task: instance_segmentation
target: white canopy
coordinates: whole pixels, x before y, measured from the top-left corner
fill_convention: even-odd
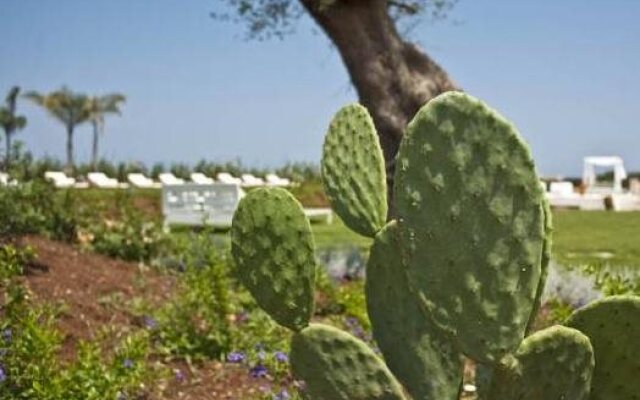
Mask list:
[[[622,181],[627,177],[622,158],[615,156],[594,156],[590,157],[584,157],[583,184],[588,188],[596,184],[596,176],[595,167],[609,167],[613,168],[614,179],[613,186],[613,192],[622,192]]]

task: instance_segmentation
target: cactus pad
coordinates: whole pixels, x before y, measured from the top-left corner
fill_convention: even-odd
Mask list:
[[[530,152],[512,125],[479,100],[460,92],[448,92],[433,99],[416,114],[404,136],[397,159],[394,191],[401,238],[408,268],[410,281],[440,327],[456,335],[459,350],[480,363],[494,363],[511,351],[515,350],[523,338],[539,285],[544,236],[543,196]]]
[[[362,341],[338,329],[326,325],[312,324],[293,336],[291,347],[291,364],[294,375],[306,382],[306,390],[313,400],[403,400],[402,388],[387,368],[382,360]]]
[[[591,395],[590,400],[640,400],[640,323],[640,297],[628,296],[613,296],[592,303],[574,313],[567,322],[568,326],[579,330],[589,337],[594,349],[596,364],[592,380]]]
[[[491,394],[488,398],[492,400],[512,400],[516,399],[539,400],[561,399],[566,400],[585,400],[589,398],[590,386],[594,365],[594,357],[593,350],[588,338],[577,330],[561,326],[555,326],[538,332],[526,338],[522,343],[513,357],[507,356],[505,365],[496,368],[491,387]]]
[[[549,201],[543,196],[544,225],[545,237],[544,235],[543,249],[541,261],[541,273],[540,278],[536,292],[535,301],[528,323],[526,332],[531,332],[541,306],[542,298],[549,271],[549,266],[551,259],[552,237],[553,228],[552,217],[552,213]]]
[[[428,399],[457,400],[462,379],[463,366],[460,355],[454,347],[451,339],[431,322],[409,286],[399,247],[396,222],[392,221],[381,231],[377,234],[368,260],[365,291],[369,316],[372,324],[373,334],[389,368],[415,399]]]
[[[341,109],[335,116],[331,123],[324,142],[322,160],[322,174],[324,186],[333,208],[349,228],[362,235],[372,237],[385,225],[387,214],[387,190],[383,156],[373,122],[366,108],[357,104],[352,104]]]
[[[237,267],[240,280],[248,289],[261,307],[278,323],[293,330],[299,330],[307,326],[313,311],[315,268],[314,244],[309,223],[298,201],[286,190],[279,188],[262,188],[253,191],[243,198],[234,214],[231,231],[232,253]]]

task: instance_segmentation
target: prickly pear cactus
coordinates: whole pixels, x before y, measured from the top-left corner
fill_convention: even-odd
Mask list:
[[[486,379],[482,394],[487,400],[635,400],[639,399],[640,299],[635,297],[616,297],[598,302],[575,313],[566,327],[553,327],[524,338],[538,308],[550,257],[551,235],[551,214],[542,193],[529,151],[511,124],[477,99],[462,93],[447,93],[434,99],[420,110],[407,129],[397,159],[394,192],[397,220],[386,225],[386,190],[382,156],[371,118],[363,107],[352,104],[335,116],[325,142],[322,170],[324,183],[334,208],[349,227],[361,234],[375,238],[367,268],[367,307],[376,340],[387,364],[359,339],[326,325],[308,324],[313,310],[315,260],[312,234],[300,204],[283,189],[260,189],[249,193],[241,202],[232,222],[232,251],[241,281],[249,289],[258,302],[276,321],[294,331],[291,359],[293,374],[307,382],[306,398],[331,400],[403,399],[407,391],[415,400],[458,400],[461,383],[460,353],[479,363],[478,373]]]
[[[372,237],[385,225],[387,214],[387,190],[383,156],[373,122],[367,110],[359,104],[352,104],[341,109],[335,116],[330,126],[324,142],[322,162],[322,172],[325,191],[331,202],[333,208],[349,228],[362,235]]]
[[[594,366],[593,350],[589,339],[583,334],[577,330],[561,326],[555,326],[538,332],[526,338],[520,345],[517,351],[511,356],[506,357],[495,370],[488,399],[495,400],[512,400],[516,399],[539,400],[559,399],[568,400],[587,400],[589,396],[591,377]]]
[[[308,391],[313,395],[313,399],[336,400],[369,399],[374,400],[404,400],[404,396],[401,387],[384,363],[366,344],[353,336],[333,327],[319,324],[313,324],[293,336],[291,347],[291,365],[297,376],[305,381]]]
[[[365,289],[368,313],[372,324],[373,335],[390,369],[415,399],[456,399],[462,382],[463,366],[461,356],[448,336],[431,322],[427,313],[420,306],[415,294],[409,286],[406,269],[402,262],[398,240],[397,223],[393,220],[377,235],[371,250],[367,267],[367,276]]]
[[[585,334],[590,340],[594,350],[596,363],[591,385],[591,400],[636,400],[640,398],[640,298],[633,296],[613,296],[592,303],[575,312],[567,322],[567,326],[577,329]]]
[[[517,347],[524,336],[529,317],[536,300],[536,291],[539,285],[544,236],[544,219],[541,190],[530,152],[512,125],[480,101],[465,94],[450,91],[432,100],[418,112],[405,133],[397,159],[394,191],[401,238],[411,281],[438,325],[453,334],[458,346],[464,354],[480,362],[492,364]]]
[[[298,201],[286,190],[278,188],[252,190],[241,202],[234,215],[231,229],[232,253],[237,265],[240,279],[249,290],[260,306],[278,323],[292,330],[299,330],[307,326],[313,312],[313,300],[315,276],[315,247],[309,223]]]

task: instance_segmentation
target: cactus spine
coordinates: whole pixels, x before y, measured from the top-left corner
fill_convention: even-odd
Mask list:
[[[539,305],[550,257],[551,235],[551,214],[540,187],[531,154],[515,128],[492,109],[467,94],[449,92],[430,101],[416,115],[408,127],[397,158],[394,192],[397,218],[386,225],[387,205],[384,165],[373,122],[366,109],[356,104],[341,109],[332,120],[324,145],[322,168],[324,186],[334,210],[354,232],[375,238],[367,266],[367,307],[375,338],[384,357],[384,361],[357,338],[328,326],[309,323],[313,311],[314,245],[310,229],[300,205],[284,189],[261,189],[249,193],[241,202],[232,223],[232,250],[240,277],[260,305],[278,322],[294,331],[291,359],[294,374],[307,382],[309,399],[396,399],[457,400],[462,382],[462,355],[481,363],[488,382],[484,396],[490,400],[524,399],[607,400],[635,400],[640,390],[632,375],[638,373],[640,302],[639,298],[603,300],[575,313],[567,327],[555,326],[526,337]],[[618,321],[607,321],[605,317],[619,316]]]

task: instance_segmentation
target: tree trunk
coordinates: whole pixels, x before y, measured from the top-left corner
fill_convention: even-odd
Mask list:
[[[91,165],[93,172],[94,170],[95,172],[97,163],[98,155],[99,128],[98,123],[96,120],[92,120],[93,129],[93,133],[92,154]]]
[[[443,92],[457,89],[444,70],[414,44],[404,41],[400,36],[393,21],[388,12],[387,0],[337,0],[330,6],[322,8],[318,6],[319,0],[300,0],[310,14],[337,47],[358,94],[360,102],[369,110],[376,126],[386,161],[390,204],[395,158],[405,127],[420,107],[432,98]]]
[[[69,173],[73,172],[74,164],[73,134],[74,126],[70,123],[67,127],[67,140],[66,145],[67,159],[66,168]]]

